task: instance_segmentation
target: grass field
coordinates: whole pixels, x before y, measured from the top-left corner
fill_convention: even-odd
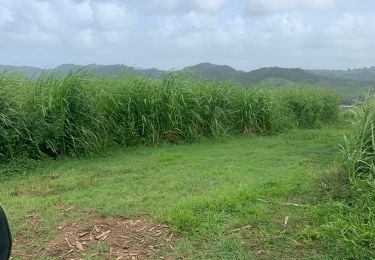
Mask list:
[[[337,253],[320,239],[310,235],[315,224],[311,215],[321,195],[320,189],[322,180],[338,171],[339,145],[349,124],[341,119],[339,123],[312,130],[292,130],[273,136],[243,136],[212,139],[192,144],[162,144],[149,147],[139,146],[123,149],[111,150],[91,158],[69,158],[57,160],[46,160],[31,164],[26,162],[23,170],[12,176],[2,175],[0,185],[0,198],[9,215],[16,242],[14,257],[22,257],[26,255],[41,256],[44,248],[59,234],[59,226],[77,218],[121,217],[130,218],[144,216],[156,223],[166,223],[178,239],[152,257],[167,256],[174,258],[222,258],[226,259],[293,258],[331,258]],[[98,258],[109,257],[109,245],[101,244],[73,255],[87,257],[95,251]]]
[[[339,113],[339,100],[335,94],[326,90],[301,87],[274,89],[267,88],[245,89],[234,86],[229,82],[205,81],[173,76],[157,80],[124,77],[116,78],[98,78],[72,74],[62,78],[47,74],[32,80],[9,74],[0,76],[0,197],[10,217],[15,236],[14,257],[30,259],[71,258],[123,259],[154,258],[232,259],[325,258],[374,259],[375,245],[375,170],[374,99],[369,97],[365,103],[353,113],[349,111]]]

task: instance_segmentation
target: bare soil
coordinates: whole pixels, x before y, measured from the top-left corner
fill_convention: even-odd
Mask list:
[[[23,259],[49,258],[70,259],[95,258],[100,259],[136,259],[157,258],[162,249],[168,248],[173,250],[172,243],[176,240],[176,236],[170,230],[166,225],[151,222],[145,217],[141,217],[130,219],[115,217],[91,217],[89,218],[72,220],[59,224],[56,228],[57,235],[51,239],[48,243],[32,250],[33,252],[25,252],[25,243],[31,243],[23,236],[22,231],[15,239],[14,248],[11,256]],[[33,230],[40,230],[39,224],[39,217],[34,216],[30,219]]]

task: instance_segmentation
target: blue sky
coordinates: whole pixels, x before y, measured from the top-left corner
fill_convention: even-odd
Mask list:
[[[315,68],[338,68],[342,69],[375,65],[375,2],[370,0],[221,0],[48,0],[0,0],[0,64],[21,65],[32,65],[46,68],[64,63],[87,64],[122,64],[144,68],[155,67],[163,69],[179,68],[201,62],[207,62],[230,65],[238,69],[247,70],[268,66]]]

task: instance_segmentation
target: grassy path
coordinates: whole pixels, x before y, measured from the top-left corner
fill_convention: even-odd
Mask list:
[[[237,259],[285,257],[325,257],[322,252],[302,236],[309,208],[285,205],[290,202],[301,204],[307,203],[306,197],[314,195],[317,178],[328,174],[335,169],[335,161],[338,157],[338,145],[344,133],[343,127],[334,126],[316,130],[297,130],[276,136],[264,137],[239,137],[227,139],[223,141],[211,141],[182,145],[164,145],[152,147],[135,147],[124,150],[113,151],[97,158],[83,159],[66,159],[41,163],[35,172],[3,179],[0,184],[0,201],[7,210],[16,238],[20,236],[28,238],[29,243],[23,246],[24,252],[32,253],[55,236],[58,224],[79,215],[84,216],[90,214],[98,216],[133,217],[147,215],[151,220],[168,224],[180,237],[173,247],[165,250],[162,254],[175,257],[208,258],[233,258]],[[38,216],[39,229],[36,231],[32,224],[34,219],[29,216]],[[71,214],[63,213],[70,207],[82,209]]]

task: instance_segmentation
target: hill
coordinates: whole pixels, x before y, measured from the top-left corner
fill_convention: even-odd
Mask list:
[[[201,77],[209,79],[233,79],[235,80],[242,77],[247,73],[243,71],[239,71],[229,66],[225,65],[216,65],[208,63],[201,63],[194,66],[191,66],[183,68],[182,71],[187,72],[192,72]]]
[[[0,72],[12,72],[22,74],[28,77],[37,77],[41,74],[43,70],[39,68],[35,67],[27,66],[16,66],[4,65],[0,65]]]
[[[174,72],[174,73],[191,72],[203,78],[210,79],[230,79],[244,83],[256,83],[268,78],[278,78],[300,82],[315,82],[320,78],[317,75],[299,68],[281,68],[277,67],[267,68],[263,68],[247,72],[235,69],[226,65],[218,65],[207,63],[201,63],[194,66],[190,66]],[[133,74],[155,78],[160,78],[169,72],[153,68],[149,69],[144,69],[136,68],[120,64],[112,65],[99,65],[93,64],[85,66],[72,64],[64,64],[53,68],[44,70],[39,68],[34,67],[18,66],[0,65],[0,71],[9,71],[23,74],[29,77],[38,77],[43,71],[48,72],[53,72],[60,76],[64,76],[72,72],[83,72],[90,75],[103,76],[117,76]]]
[[[342,99],[346,102],[350,103],[352,99],[361,95],[366,91],[375,89],[375,67],[346,70],[306,70],[299,68],[288,68],[272,67],[262,68],[246,72],[247,71],[237,70],[227,65],[217,65],[209,63],[201,63],[196,65],[186,67],[180,70],[170,71],[160,70],[155,68],[145,69],[137,68],[121,64],[109,65],[99,65],[95,64],[85,65],[65,64],[49,69],[44,69],[28,66],[18,66],[0,65],[0,72],[8,71],[22,74],[28,77],[35,78],[39,76],[44,72],[50,73],[54,73],[59,76],[64,76],[72,72],[79,72],[90,75],[99,76],[111,76],[115,77],[125,75],[135,75],[144,77],[161,78],[167,74],[171,73],[180,74],[192,74],[204,79],[223,80],[232,80],[238,84],[250,87],[252,86],[259,85],[274,87],[297,86],[310,86],[328,88],[333,90],[340,95]]]
[[[298,68],[282,68],[276,67],[262,68],[254,70],[248,72],[237,70],[229,66],[225,65],[218,65],[207,63],[201,63],[197,65],[184,68],[183,71],[190,71],[204,78],[213,79],[232,79],[244,83],[256,83],[268,78],[278,78],[282,79],[295,81],[300,82],[316,82],[320,77],[311,72],[308,72],[302,69]]]
[[[318,76],[322,76],[324,77],[340,79],[344,80],[348,80],[369,81],[374,81],[375,79],[375,67],[365,68],[367,67],[363,68],[354,69],[342,70],[312,70],[311,72]]]
[[[0,65],[0,72],[12,72],[21,74],[28,77],[35,78],[39,77],[43,72],[50,73],[55,73],[59,76],[65,76],[69,74],[69,73],[80,72],[90,75],[99,76],[111,76],[134,75],[139,75],[154,78],[159,78],[163,76],[167,72],[153,68],[149,69],[140,69],[119,64],[115,65],[100,65],[92,64],[84,66],[83,65],[67,64],[63,64],[53,68],[47,69],[43,69],[35,67],[24,66],[20,66]]]
[[[249,81],[258,82],[268,78],[278,78],[299,82],[313,83],[318,81],[320,80],[319,76],[316,75],[312,73],[299,68],[286,68],[273,67],[269,68],[263,68],[254,70],[247,73],[247,78]]]

